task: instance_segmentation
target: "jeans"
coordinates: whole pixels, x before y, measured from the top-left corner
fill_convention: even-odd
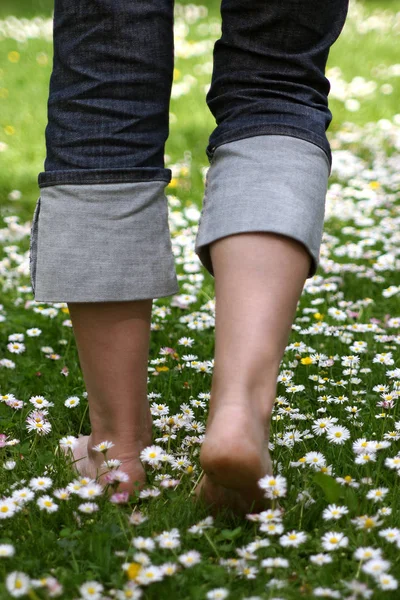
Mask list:
[[[40,192],[33,215],[30,246],[30,274],[35,300],[50,302],[84,302],[145,299],[168,296],[179,292],[168,222],[168,202],[164,191],[173,174],[164,164],[164,147],[169,134],[169,108],[174,66],[173,0],[54,0],[54,56],[49,88],[45,168],[38,176]],[[203,205],[194,249],[204,267],[214,276],[209,246],[214,240],[240,232],[269,231],[292,237],[304,245],[311,257],[309,278],[317,271],[323,229],[325,198],[331,166],[331,150],[325,133],[333,117],[328,107],[329,82],[324,74],[329,51],[343,28],[348,10],[348,0],[249,0],[221,0],[222,35],[214,45],[212,79],[205,101],[216,122],[204,152],[209,162],[205,185]]]

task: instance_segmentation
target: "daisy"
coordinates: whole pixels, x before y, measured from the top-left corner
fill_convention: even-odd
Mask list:
[[[148,517],[144,515],[144,514],[137,510],[133,510],[128,520],[132,525],[139,525],[144,522],[148,520]]]
[[[313,433],[319,436],[320,436],[324,433],[326,433],[328,429],[332,426],[333,422],[334,421],[328,418],[319,418],[321,419],[317,419],[313,422],[312,429]]]
[[[207,592],[206,596],[207,600],[223,600],[228,597],[230,591],[225,588],[214,588],[214,589]]]
[[[334,504],[330,504],[323,512],[322,517],[325,520],[337,520],[341,518],[341,517],[349,512],[348,508],[345,506],[338,506]]]
[[[34,431],[40,435],[45,435],[51,431],[52,427],[50,421],[32,419],[28,417],[26,421],[26,427],[28,431]]]
[[[378,535],[385,538],[387,542],[394,542],[398,539],[400,539],[400,530],[397,528],[388,528],[378,532]]]
[[[0,544],[0,557],[10,557],[15,555],[15,549],[13,545],[9,544]]]
[[[24,352],[26,348],[24,344],[22,343],[14,342],[10,342],[12,343],[7,344],[7,349],[12,353],[20,354]]]
[[[65,400],[64,405],[69,408],[75,407],[75,406],[79,405],[80,401],[79,397],[75,396],[71,396]]]
[[[154,582],[158,581],[162,581],[164,575],[162,570],[159,566],[151,565],[142,568],[136,578],[136,582],[140,585],[148,585]]]
[[[36,396],[32,396],[29,400],[29,402],[33,404],[38,409],[47,407],[52,406],[54,406],[54,403],[50,402],[43,397],[43,396],[38,395]]]
[[[34,492],[28,487],[24,487],[19,489],[12,492],[12,499],[19,503],[20,504],[27,502],[33,498],[34,498]]]
[[[66,488],[60,488],[53,491],[53,495],[57,498],[63,500],[67,500],[69,499],[71,495],[70,491]]]
[[[350,431],[346,427],[342,426],[338,426],[332,425],[327,432],[327,439],[332,442],[336,444],[343,444],[346,440],[350,438]]]
[[[143,499],[147,498],[156,497],[160,495],[161,493],[159,489],[155,488],[147,488],[149,489],[145,489],[141,490],[140,495],[139,493],[139,498]]]
[[[143,449],[140,454],[140,458],[142,462],[146,462],[151,465],[158,465],[161,459],[161,457],[165,452],[163,448],[155,445],[151,445]]]
[[[180,566],[176,563],[167,562],[160,565],[160,568],[163,574],[163,575],[170,576],[175,575],[173,574],[177,573],[180,568]]]
[[[389,491],[389,489],[387,488],[381,487],[379,488],[373,489],[369,491],[368,492],[366,496],[368,500],[369,499],[370,499],[376,502],[379,502],[383,500],[386,495]]]
[[[286,491],[287,481],[285,477],[279,475],[273,476],[268,475],[261,478],[258,482],[258,486],[265,491],[266,498],[274,498],[284,496],[286,495]]]
[[[29,486],[35,491],[47,489],[53,484],[52,478],[45,476],[41,477],[37,477],[33,478],[32,477],[29,483]]]
[[[261,567],[270,568],[274,567],[277,568],[288,568],[289,566],[289,561],[285,558],[280,557],[276,557],[274,558],[267,558],[262,560],[261,563]]]
[[[29,337],[35,337],[39,336],[42,332],[43,331],[38,328],[30,328],[32,329],[28,329],[26,332]]]
[[[69,447],[72,450],[76,447],[78,443],[78,439],[74,436],[70,435],[71,436],[67,436],[60,439],[59,442],[60,447],[67,450]]]
[[[40,509],[45,510],[49,513],[50,513],[54,512],[58,510],[58,506],[49,495],[44,495],[40,497],[39,497],[36,502]]]
[[[366,547],[358,547],[354,552],[354,559],[360,561],[365,561],[367,560],[381,558],[381,556],[382,552],[380,548]]]
[[[384,462],[385,466],[386,466],[391,469],[396,469],[400,471],[400,456],[396,456],[392,458],[388,457],[387,457]]]
[[[16,461],[12,460],[8,460],[3,463],[3,468],[7,470],[11,470],[15,468],[16,464]]]
[[[332,562],[332,558],[330,555],[323,553],[319,553],[315,555],[312,555],[309,557],[311,562],[314,564],[321,565],[325,564],[330,563]]]
[[[343,533],[339,532],[328,532],[322,536],[321,541],[323,548],[328,551],[331,551],[341,547],[346,547],[348,544],[348,539]]]
[[[365,438],[359,438],[353,442],[352,446],[354,453],[358,454],[367,452],[369,451],[373,451],[372,446],[373,446],[373,442],[369,441]]]
[[[182,554],[178,557],[179,562],[185,567],[191,567],[201,562],[201,556],[199,552],[195,550],[191,550],[186,553]]]
[[[375,579],[378,585],[382,590],[397,589],[398,585],[398,584],[397,580],[393,578],[390,574],[387,573],[383,573],[378,576]]]
[[[260,528],[259,528],[261,532],[264,532],[270,535],[278,535],[282,534],[284,530],[284,526],[282,524],[278,523],[268,522],[270,523],[261,523]]]
[[[103,486],[96,482],[94,482],[80,488],[77,493],[80,497],[85,499],[94,497],[102,495],[104,490]]]
[[[359,454],[355,460],[356,465],[357,464],[365,464],[371,462],[375,462],[376,460],[376,453],[372,452],[369,453]]]
[[[109,449],[115,446],[115,444],[113,442],[109,441],[104,441],[92,447],[92,450],[105,454]]]
[[[313,595],[318,597],[333,598],[341,598],[340,592],[333,590],[329,588],[318,587],[313,589]]]
[[[11,498],[4,498],[0,500],[0,519],[4,519],[13,516],[18,509],[18,506],[16,502]]]
[[[156,545],[153,539],[151,538],[147,538],[140,536],[136,536],[138,537],[133,538],[132,542],[134,546],[138,549],[142,550],[151,551],[155,549]]]
[[[81,595],[84,600],[100,600],[102,596],[103,585],[95,581],[88,581],[81,585],[79,588]]]
[[[304,455],[305,461],[306,463],[313,466],[318,467],[324,466],[326,464],[326,460],[323,454],[319,452],[308,452]]]
[[[9,593],[14,597],[22,596],[26,595],[29,591],[31,587],[30,582],[30,577],[23,572],[17,571],[13,571],[7,575],[6,580],[6,587]]]
[[[87,514],[91,514],[99,510],[99,506],[92,502],[87,502],[85,503],[81,503],[78,507],[78,509],[82,512]]]
[[[294,530],[280,537],[280,544],[285,547],[297,547],[301,544],[305,542],[307,538],[307,534],[303,532],[296,532]]]
[[[379,576],[380,574],[385,573],[391,567],[391,562],[380,558],[374,558],[376,559],[371,559],[364,563],[362,567],[361,567],[364,572],[371,575],[375,576]]]
[[[118,469],[118,467],[122,465],[122,461],[118,459],[107,459],[106,461],[105,459],[101,465],[101,467],[111,469],[109,470]]]
[[[351,520],[352,523],[359,529],[371,529],[378,526],[382,524],[382,519],[381,521],[378,517],[372,516],[365,515],[361,516],[358,516]]]

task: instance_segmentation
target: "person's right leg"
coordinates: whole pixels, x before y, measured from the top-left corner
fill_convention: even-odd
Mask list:
[[[324,71],[329,49],[343,27],[347,10],[347,0],[330,0],[322,5],[315,0],[253,0],[222,0],[222,35],[214,47],[214,69],[207,102],[218,124],[211,136],[207,152],[211,164],[207,174],[205,195],[195,248],[203,264],[215,278],[216,300],[216,335],[215,360],[208,422],[199,460],[206,474],[198,490],[210,504],[229,506],[239,511],[250,511],[253,502],[262,507],[262,494],[256,482],[272,470],[268,449],[269,423],[276,392],[276,381],[305,279],[314,275],[317,269],[324,221],[325,198],[330,164],[330,148],[325,133],[331,117],[327,101],[329,86]]]
[[[140,450],[151,443],[151,418],[147,396],[147,373],[152,299],[179,293],[168,223],[168,206],[164,188],[171,178],[171,170],[164,167],[164,146],[168,135],[169,107],[173,68],[173,0],[130,2],[123,0],[55,0],[54,25],[54,56],[49,95],[45,171],[39,174],[40,197],[34,215],[31,239],[31,279],[36,301],[68,303],[88,397],[92,436],[83,436],[75,450],[76,466],[80,472],[93,476],[104,457],[90,450],[93,445],[108,439],[116,445],[106,455],[123,461],[122,469],[130,476],[130,482],[119,487],[132,492],[135,480],[144,482],[144,472],[139,459]]]

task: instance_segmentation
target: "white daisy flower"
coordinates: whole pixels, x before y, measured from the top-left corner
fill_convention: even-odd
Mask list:
[[[83,599],[86,600],[101,600],[103,588],[103,585],[96,581],[87,581],[79,587],[79,590]]]
[[[81,503],[78,507],[78,509],[82,512],[87,514],[91,514],[99,510],[99,506],[96,504],[92,502],[87,502],[85,503]]]
[[[343,533],[339,532],[328,532],[322,536],[321,541],[323,548],[328,551],[336,550],[338,548],[347,546],[349,541],[347,537]]]
[[[353,555],[355,560],[360,561],[366,561],[372,559],[376,559],[381,557],[382,552],[380,548],[366,547],[360,547],[355,550]]]
[[[303,543],[307,540],[307,534],[304,532],[298,532],[294,530],[280,537],[280,544],[285,547],[297,547]]]
[[[397,589],[398,587],[398,583],[396,579],[389,574],[387,573],[383,573],[378,576],[375,579],[380,589],[384,590],[388,590]]]
[[[13,571],[6,576],[6,587],[8,591],[13,597],[17,597],[26,595],[29,591],[31,587],[30,577],[23,572],[17,571]]]
[[[0,544],[0,557],[10,557],[15,555],[15,548],[13,545],[9,544]]]
[[[207,592],[206,596],[207,600],[223,600],[228,597],[230,591],[225,588],[214,588],[214,589]]]
[[[364,563],[361,568],[364,572],[373,576],[378,576],[383,573],[385,573],[391,567],[391,562],[380,558],[374,558],[376,559],[371,559]]]
[[[336,444],[343,444],[346,440],[350,438],[350,431],[346,427],[333,425],[328,430],[326,435],[328,440]]]
[[[37,491],[47,489],[53,484],[52,478],[45,476],[42,477],[35,477],[30,479],[29,486],[35,491]]]
[[[39,497],[36,502],[39,507],[41,510],[45,510],[49,513],[55,512],[58,510],[58,506],[49,495],[44,495],[40,497]]]
[[[69,408],[72,408],[79,405],[80,401],[79,397],[75,396],[70,396],[72,397],[69,397],[65,400],[64,405]]]
[[[92,447],[92,450],[102,453],[106,453],[109,449],[115,446],[115,445],[113,442],[109,441],[104,441]]]
[[[309,560],[314,564],[320,565],[327,564],[332,562],[332,558],[330,555],[323,553],[319,553],[314,555],[310,555]]]
[[[164,576],[161,568],[157,566],[153,565],[142,567],[142,568],[136,578],[136,582],[140,585],[148,585],[154,582],[162,580]]]
[[[19,508],[16,502],[11,498],[2,498],[4,499],[0,499],[0,519],[3,519],[11,517],[17,512],[18,508]]]
[[[381,487],[379,488],[373,489],[369,491],[368,492],[366,496],[368,500],[369,499],[370,499],[376,502],[381,502],[390,490],[387,488]]]
[[[346,506],[339,506],[335,504],[331,504],[323,511],[322,518],[325,520],[336,520],[340,519],[343,515],[348,514],[349,510]]]
[[[201,562],[201,556],[199,552],[195,550],[191,550],[186,553],[182,554],[178,557],[179,562],[185,567],[191,567]]]

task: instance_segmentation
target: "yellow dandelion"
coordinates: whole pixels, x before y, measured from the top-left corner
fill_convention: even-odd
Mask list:
[[[8,125],[4,127],[4,131],[6,134],[7,135],[14,135],[16,130],[15,129],[12,125]]]
[[[312,358],[308,356],[309,357],[305,357],[301,359],[301,363],[305,365],[313,364],[313,360]]]
[[[127,570],[127,574],[129,579],[132,580],[136,579],[139,573],[143,566],[139,563],[133,562],[131,563],[130,563]]]
[[[16,51],[10,51],[8,54],[8,60],[13,63],[17,63],[20,59],[20,53]]]

